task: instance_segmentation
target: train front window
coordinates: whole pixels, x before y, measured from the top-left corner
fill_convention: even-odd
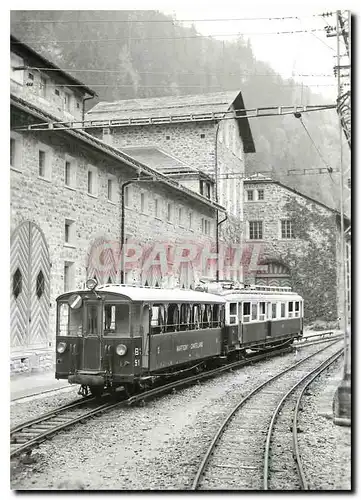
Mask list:
[[[129,311],[129,304],[105,304],[103,312],[103,325],[104,335],[125,336],[130,336]]]
[[[73,309],[69,307],[68,303],[60,303],[58,307],[58,335],[63,336],[82,336],[83,332],[83,327],[82,323],[83,317],[83,308]]]

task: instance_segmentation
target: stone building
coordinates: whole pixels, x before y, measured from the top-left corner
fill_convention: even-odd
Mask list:
[[[246,283],[274,286],[291,286],[293,290],[301,294],[305,300],[305,316],[306,322],[318,320],[333,321],[339,317],[341,308],[342,288],[340,281],[340,214],[335,210],[279,182],[258,174],[244,180],[244,250],[243,255],[244,277]],[[345,218],[346,227],[350,222]]]
[[[244,113],[245,105],[240,91],[231,91],[198,95],[170,96],[155,98],[132,99],[113,102],[101,102],[90,109],[86,116],[89,128],[94,124],[97,128],[91,128],[91,133],[117,148],[124,151],[135,151],[139,156],[150,152],[150,148],[161,150],[164,154],[177,158],[186,165],[207,175],[210,182],[218,187],[218,192],[214,187],[206,188],[219,203],[226,207],[229,218],[242,219],[243,190],[242,181],[245,170],[245,154],[256,152],[249,123]],[[192,187],[198,191],[203,184],[199,182]],[[243,117],[237,120],[234,116]],[[140,151],[144,147],[144,154]]]
[[[11,233],[11,319],[10,323],[11,371],[15,373],[37,368],[52,368],[55,333],[55,298],[64,291],[81,286],[87,278],[95,276],[100,282],[120,281],[119,253],[122,234],[122,201],[124,201],[124,241],[145,251],[138,261],[125,269],[125,280],[165,286],[176,284],[190,287],[199,277],[198,270],[174,266],[174,249],[184,242],[196,242],[199,247],[207,247],[214,243],[216,212],[224,209],[212,200],[196,192],[87,133],[74,127],[57,129],[51,123],[67,120],[81,120],[83,100],[95,93],[12,37],[11,42],[11,124],[10,147]],[[157,263],[145,269],[143,261],[153,253],[155,243],[161,243],[167,252],[169,266],[165,270]],[[130,182],[127,186],[122,190],[123,182]]]

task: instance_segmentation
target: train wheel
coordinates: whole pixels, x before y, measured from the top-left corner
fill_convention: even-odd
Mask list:
[[[100,398],[104,392],[104,387],[100,386],[89,386],[90,391],[93,397],[95,397]]]

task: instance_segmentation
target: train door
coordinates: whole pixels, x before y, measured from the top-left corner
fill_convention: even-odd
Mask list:
[[[83,339],[82,360],[81,367],[85,370],[91,370],[98,371],[102,369],[103,347],[102,318],[102,304],[100,301],[90,300],[85,303],[85,319]]]

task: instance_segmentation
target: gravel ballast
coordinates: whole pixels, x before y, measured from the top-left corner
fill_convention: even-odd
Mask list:
[[[60,489],[113,490],[184,490],[189,489],[201,460],[222,420],[239,399],[271,375],[275,374],[295,361],[321,347],[311,346],[302,352],[294,353],[245,367],[172,394],[166,395],[140,406],[111,411],[59,434],[47,442],[42,443],[25,462],[13,461],[11,488],[21,490],[37,489],[54,490]],[[13,404],[11,408],[11,426],[73,400],[76,396],[76,389],[73,391]],[[313,436],[324,437],[326,448],[328,443],[324,425],[313,430]],[[337,428],[335,432],[339,436],[347,436],[350,430],[346,428]],[[344,475],[344,482],[350,486],[350,464]],[[349,450],[349,442],[343,437],[342,445]],[[348,457],[347,450],[343,450],[343,458]],[[327,422],[334,427],[331,419]]]

